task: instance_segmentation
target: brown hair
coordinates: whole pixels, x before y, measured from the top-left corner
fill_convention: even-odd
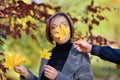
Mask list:
[[[53,15],[47,20],[46,27],[46,37],[48,41],[52,44],[53,44],[53,40],[50,33],[50,24],[51,20],[57,16],[64,16],[68,22],[70,27],[70,38],[72,38],[74,34],[74,28],[73,23],[71,19],[67,14],[60,12],[57,13]]]

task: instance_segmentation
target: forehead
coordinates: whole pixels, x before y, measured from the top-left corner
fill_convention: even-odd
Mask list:
[[[51,23],[56,23],[54,24],[58,23],[63,22],[68,22],[66,18],[63,16],[57,16],[51,20]]]

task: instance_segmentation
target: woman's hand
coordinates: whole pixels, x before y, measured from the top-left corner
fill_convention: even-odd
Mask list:
[[[77,50],[81,52],[90,53],[92,49],[92,45],[87,42],[83,40],[79,40],[74,42],[74,46]]]
[[[56,76],[57,78],[58,72],[55,68],[54,68],[48,65],[44,65],[44,74],[47,78],[51,80],[55,80]]]
[[[18,66],[14,67],[14,70],[21,75],[25,77],[29,74],[28,73],[27,69],[23,66],[21,65],[22,66]]]

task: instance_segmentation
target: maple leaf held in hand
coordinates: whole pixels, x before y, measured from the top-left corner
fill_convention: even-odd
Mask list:
[[[57,37],[61,40],[62,40],[68,35],[70,31],[69,27],[64,25],[65,24],[61,24],[60,27],[56,27],[55,30],[57,33],[54,35]]]
[[[20,65],[24,64],[25,60],[25,58],[21,55],[17,55],[17,54],[13,52],[14,53],[8,54],[3,55],[5,56],[4,59],[5,57],[5,62],[3,63],[4,67],[9,68],[7,69],[12,69],[16,66],[20,66]]]
[[[49,50],[45,49],[42,51],[40,51],[40,58],[46,59],[50,59],[51,53],[47,51]]]

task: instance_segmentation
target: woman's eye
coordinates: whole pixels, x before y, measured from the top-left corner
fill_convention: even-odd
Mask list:
[[[68,25],[64,24],[62,25],[66,26]]]

